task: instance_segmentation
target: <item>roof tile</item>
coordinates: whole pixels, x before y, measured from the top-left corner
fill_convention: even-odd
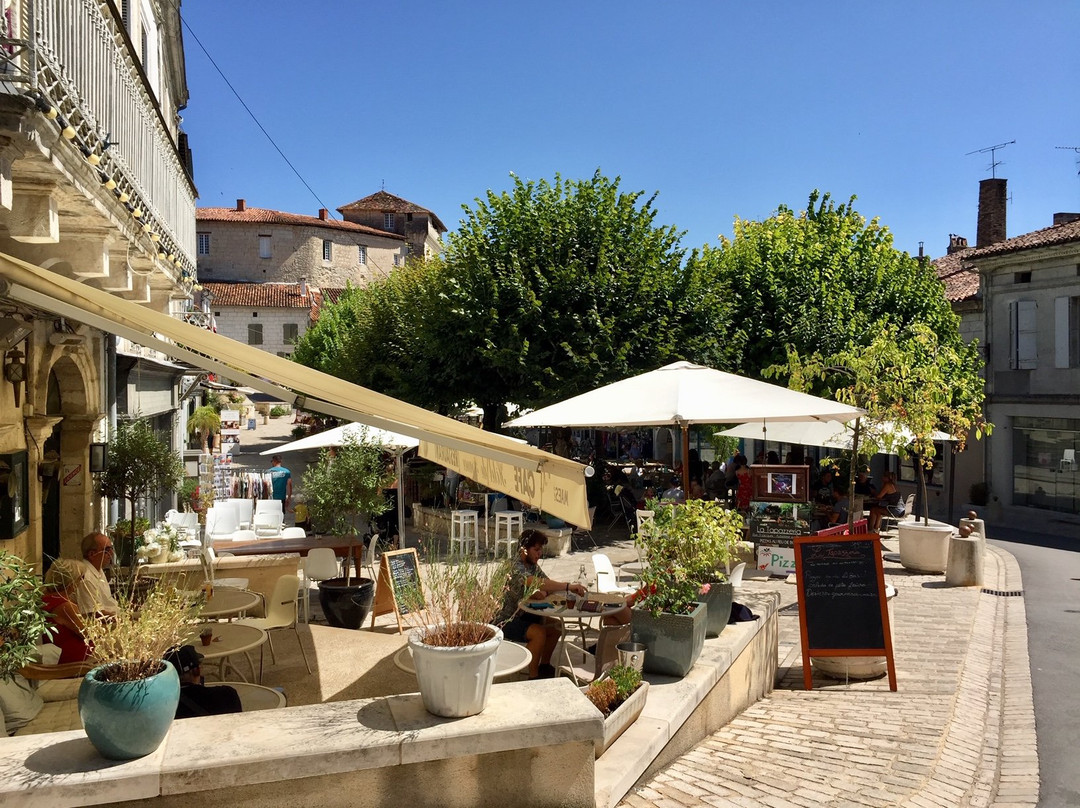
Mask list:
[[[971,251],[969,258],[986,257],[1010,253],[1029,249],[1059,245],[1075,241],[1080,241],[1080,220],[1056,225],[1005,240]]]
[[[198,222],[207,221],[310,226],[376,236],[404,241],[404,236],[360,224],[332,219],[327,219],[267,209],[247,207],[241,212],[235,208],[213,207],[196,209],[196,218]]]
[[[443,233],[447,229],[433,212],[401,198],[384,191],[380,191],[338,208],[338,212],[344,213],[351,210],[402,213],[420,213],[430,216],[438,229]]]
[[[212,305],[226,307],[311,309],[313,302],[313,290],[309,285],[306,297],[300,295],[300,284],[292,283],[238,283],[204,282],[201,286],[212,295]]]
[[[939,278],[944,283],[946,298],[952,303],[972,298],[979,293],[980,286],[980,278],[976,269],[966,265],[969,258],[976,250],[969,248],[940,257],[932,262]]]

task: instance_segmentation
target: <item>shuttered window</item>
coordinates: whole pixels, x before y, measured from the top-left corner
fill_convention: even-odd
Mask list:
[[[1037,304],[1033,301],[1021,300],[1010,303],[1010,369],[1033,369],[1037,367]]]

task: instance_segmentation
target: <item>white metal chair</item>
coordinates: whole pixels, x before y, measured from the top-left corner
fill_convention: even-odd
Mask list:
[[[565,663],[559,666],[559,672],[570,677],[577,683],[587,683],[597,679],[617,661],[617,645],[631,639],[631,625],[619,625],[615,626],[601,626],[594,652],[569,646],[581,655],[582,659],[581,665]]]
[[[514,558],[517,543],[523,530],[523,514],[519,511],[504,510],[495,513],[494,552],[495,558],[499,557],[500,547],[505,544],[508,558]],[[504,539],[501,535],[504,528],[506,535]]]
[[[312,672],[298,629],[298,583],[295,574],[285,574],[278,578],[266,609],[266,618],[244,618],[234,622],[255,626],[267,632],[272,660],[276,665],[276,657],[273,646],[272,635],[274,631],[292,629],[296,637],[309,674]],[[259,681],[262,682],[262,662],[260,661]]]
[[[303,568],[303,576],[301,590],[303,594],[303,621],[308,624],[310,620],[310,582],[326,580],[341,576],[341,571],[337,556],[332,548],[312,548],[304,559]]]
[[[216,572],[216,563],[219,558],[228,557],[232,557],[232,553],[217,553],[212,546],[206,546],[203,551],[203,555],[206,561],[206,565],[210,575],[210,583],[212,587],[218,587],[242,589],[247,589],[250,582],[248,578],[238,577],[226,577],[218,578]]]
[[[602,553],[594,553],[591,558],[596,575],[596,588],[599,593],[615,593],[630,594],[636,591],[633,587],[621,586],[617,583],[617,578],[615,570],[609,557]]]
[[[898,506],[889,506],[887,514],[883,515],[880,527],[880,532],[884,533],[895,529],[900,522],[910,521],[915,518],[914,511],[915,493],[911,492],[908,496],[903,505],[903,512],[900,514]]]
[[[640,533],[643,524],[652,520],[655,516],[655,512],[651,510],[639,509],[635,509],[636,525],[636,532]]]
[[[470,510],[456,510],[451,512],[451,529],[449,543],[450,551],[453,555],[455,544],[459,544],[462,553],[467,553],[471,543],[474,555],[479,556],[478,521],[478,515],[476,511]]]

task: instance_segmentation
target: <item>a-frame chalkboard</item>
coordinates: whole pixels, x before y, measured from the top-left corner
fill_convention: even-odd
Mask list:
[[[875,534],[842,536],[804,536],[795,538],[795,557],[805,689],[812,689],[811,657],[884,656],[886,660],[890,689],[897,690],[895,670],[879,537]]]
[[[407,587],[416,587],[419,592],[423,593],[419,571],[420,565],[416,549],[411,548],[394,551],[382,552],[377,582],[375,600],[371,615],[371,628],[375,626],[375,618],[380,615],[394,612],[400,634],[403,630],[401,615],[407,613],[408,609],[398,598],[399,593]]]

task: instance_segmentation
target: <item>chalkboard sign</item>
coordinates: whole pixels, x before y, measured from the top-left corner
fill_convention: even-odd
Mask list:
[[[375,618],[380,615],[393,612],[397,619],[399,633],[403,630],[401,615],[410,612],[402,594],[413,588],[423,596],[419,570],[419,560],[415,548],[382,552],[377,584],[375,601],[372,611],[371,627],[375,626]]]
[[[795,539],[795,556],[805,688],[812,689],[811,656],[885,656],[891,690],[897,690],[881,554],[880,539],[876,534],[842,536],[803,536]]]

